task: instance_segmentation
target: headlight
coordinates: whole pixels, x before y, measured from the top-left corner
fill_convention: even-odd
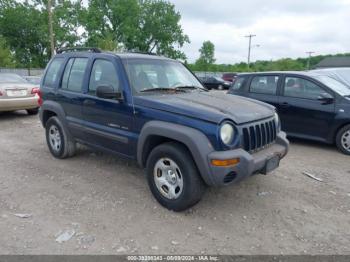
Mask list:
[[[227,145],[231,144],[234,138],[234,128],[231,124],[227,123],[226,123],[222,125],[220,129],[220,137],[222,142],[226,145]]]
[[[281,125],[279,117],[276,111],[274,117],[276,128],[277,128],[277,132],[280,132],[281,130]]]

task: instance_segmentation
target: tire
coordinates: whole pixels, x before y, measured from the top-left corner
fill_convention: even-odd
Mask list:
[[[219,85],[218,88],[218,90],[223,90],[224,89],[222,85]]]
[[[350,125],[346,125],[337,132],[336,139],[336,145],[339,150],[343,153],[347,155],[350,155]]]
[[[33,109],[28,109],[26,110],[28,115],[34,115],[38,114],[39,109],[37,108]]]
[[[161,205],[170,210],[179,212],[189,208],[201,200],[206,187],[199,173],[192,157],[188,150],[180,144],[174,142],[162,144],[153,149],[148,158],[146,167],[148,184],[153,195]],[[165,170],[158,168],[162,166]],[[170,187],[176,190],[169,190]],[[168,187],[168,194],[166,191]],[[160,182],[161,179],[164,182]]]
[[[45,125],[46,133],[46,138],[47,144],[52,155],[57,158],[62,159],[73,156],[75,153],[75,147],[76,149],[75,143],[72,139],[68,137],[67,133],[64,127],[60,121],[56,116],[52,116],[54,117],[49,118]]]

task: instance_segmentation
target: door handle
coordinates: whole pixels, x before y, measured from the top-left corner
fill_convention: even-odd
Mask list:
[[[284,108],[288,108],[290,106],[289,103],[285,102],[281,103],[280,106]]]
[[[88,106],[92,106],[96,104],[97,103],[93,100],[87,99],[88,100],[84,100],[83,105]]]

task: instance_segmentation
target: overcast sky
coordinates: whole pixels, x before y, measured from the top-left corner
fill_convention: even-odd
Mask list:
[[[253,46],[259,43],[260,47],[253,47],[251,60],[268,60],[289,57],[306,57],[305,51],[313,51],[317,54],[322,54],[350,52],[350,0],[170,0],[182,16],[181,24],[186,34],[190,37],[191,43],[186,45],[183,49],[191,63],[200,56],[198,50],[206,39],[215,43],[216,50],[215,55],[218,63],[235,63],[247,60],[248,39],[243,36],[250,34],[256,34],[252,41]]]

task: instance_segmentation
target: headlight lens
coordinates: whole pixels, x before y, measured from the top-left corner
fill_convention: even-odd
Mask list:
[[[226,145],[230,145],[232,142],[234,138],[234,128],[231,124],[227,123],[225,123],[221,126],[220,131],[220,137],[222,142]]]
[[[279,133],[281,130],[281,125],[279,117],[276,111],[274,117],[274,118],[277,130]]]

